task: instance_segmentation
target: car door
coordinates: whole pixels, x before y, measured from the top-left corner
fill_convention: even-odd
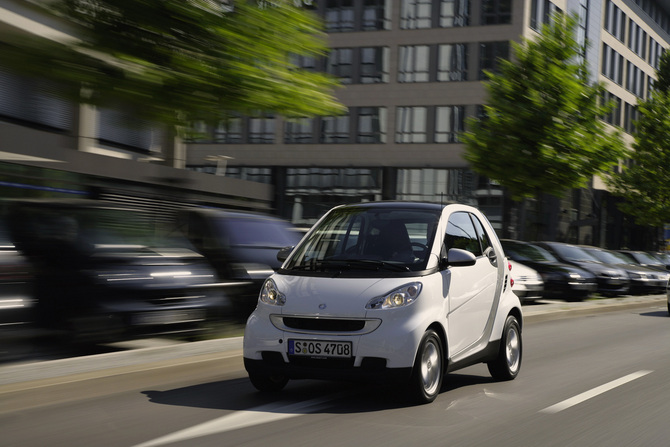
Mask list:
[[[467,212],[458,211],[451,214],[448,221],[444,242],[446,252],[453,247],[469,251],[475,255],[477,261],[471,266],[448,267],[443,273],[445,282],[444,288],[448,301],[448,330],[450,354],[455,355],[479,341],[484,334],[494,301],[497,282],[497,260],[489,239],[477,217]]]

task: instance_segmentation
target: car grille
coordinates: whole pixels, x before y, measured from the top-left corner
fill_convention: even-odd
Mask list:
[[[359,320],[334,319],[322,318],[313,318],[287,317],[282,320],[286,326],[292,329],[305,330],[324,332],[329,332],[333,331],[340,332],[353,332],[360,331],[365,325],[365,320]]]
[[[271,315],[270,318],[274,326],[283,331],[309,334],[350,335],[356,335],[365,334],[373,331],[381,324],[381,320],[377,319],[349,318],[334,318],[314,316],[282,315]]]

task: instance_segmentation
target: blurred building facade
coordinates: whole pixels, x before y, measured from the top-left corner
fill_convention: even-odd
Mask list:
[[[49,94],[50,86],[40,80],[25,80],[0,67],[0,175],[2,196],[53,187],[53,194],[92,193],[116,200],[138,197],[160,207],[173,200],[266,210],[306,227],[335,204],[383,199],[424,200],[435,202],[458,201],[480,206],[503,237],[529,239],[533,203],[518,204],[507,200],[499,186],[473,173],[463,158],[464,147],[458,138],[467,117],[477,114],[485,99],[483,70],[495,70],[498,58],[511,56],[511,42],[533,37],[554,10],[579,13],[578,40],[588,44],[585,55],[592,79],[604,82],[619,107],[606,119],[609,124],[623,128],[630,141],[637,101],[648,96],[662,51],[670,45],[670,0],[315,0],[309,5],[325,19],[331,51],[326,59],[298,61],[303,67],[330,72],[340,78],[344,87],[335,93],[350,112],[345,116],[287,121],[278,116],[240,117],[214,127],[196,126],[202,136],[187,142],[167,141],[147,123],[146,129],[127,128],[116,112],[65,103]],[[589,189],[570,192],[563,198],[548,197],[547,215],[541,216],[549,238],[611,247],[635,244],[624,240],[623,218],[597,178]],[[9,34],[28,33],[55,40],[68,26],[37,15],[30,1],[0,0],[0,43]]]
[[[57,86],[44,79],[31,79],[14,73],[0,61],[0,199],[28,197],[92,197],[141,208],[161,216],[188,203],[272,212],[272,189],[270,185],[227,177],[212,176],[185,169],[185,147],[180,141],[168,141],[159,129],[146,122],[134,127],[117,110],[99,110],[87,105],[73,104],[56,95]],[[35,37],[61,42],[73,38],[69,25],[45,15],[39,7],[40,1],[0,0],[0,45]]]

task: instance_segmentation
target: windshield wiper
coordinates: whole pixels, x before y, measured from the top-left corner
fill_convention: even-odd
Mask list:
[[[379,260],[361,259],[326,259],[315,261],[317,260],[308,261],[307,263],[291,267],[291,270],[318,271],[324,271],[327,269],[339,269],[337,270],[356,268],[363,268],[369,270],[377,270],[384,269],[394,271],[410,271],[409,267],[405,265],[401,265]]]

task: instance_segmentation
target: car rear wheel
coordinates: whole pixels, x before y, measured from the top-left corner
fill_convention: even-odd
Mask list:
[[[256,389],[262,392],[276,392],[282,390],[288,382],[288,378],[281,374],[272,374],[260,372],[250,372],[249,377],[252,384]]]
[[[501,339],[500,346],[497,358],[487,364],[490,373],[495,380],[513,380],[518,374],[521,366],[522,354],[522,339],[520,326],[515,316],[511,315],[507,317]]]
[[[444,362],[442,344],[441,339],[434,330],[428,330],[424,335],[419,346],[409,386],[409,395],[410,399],[418,403],[429,403],[435,400],[441,388],[444,372]]]

